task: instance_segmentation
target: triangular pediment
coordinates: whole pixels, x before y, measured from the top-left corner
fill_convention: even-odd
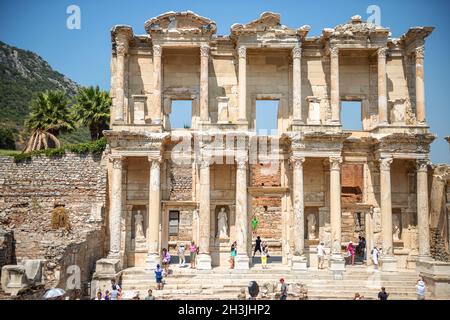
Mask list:
[[[150,19],[145,24],[145,29],[148,34],[157,33],[165,33],[176,32],[180,33],[213,34],[216,32],[216,25],[213,20],[203,17],[191,11],[177,12],[171,11]]]

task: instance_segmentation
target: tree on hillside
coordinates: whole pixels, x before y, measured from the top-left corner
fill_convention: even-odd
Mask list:
[[[24,152],[29,152],[35,150],[51,148],[60,146],[60,143],[58,139],[59,134],[72,131],[75,127],[75,122],[72,117],[68,106],[69,102],[64,92],[58,91],[46,91],[37,94],[37,95],[31,102],[30,109],[30,113],[25,123],[25,127],[31,134],[25,149]]]
[[[78,121],[83,125],[87,126],[89,128],[92,140],[97,140],[103,136],[103,130],[107,130],[109,127],[110,109],[112,101],[107,92],[100,90],[98,86],[85,87],[80,89],[76,97],[76,103],[73,108],[74,119]]]

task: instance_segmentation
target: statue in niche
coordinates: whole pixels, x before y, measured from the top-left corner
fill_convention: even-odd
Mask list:
[[[218,215],[218,229],[217,236],[219,239],[223,239],[228,238],[228,217],[224,207],[222,207]]]
[[[316,239],[316,219],[315,214],[312,213],[308,215],[307,219],[308,223],[307,222],[308,230],[308,238],[309,240],[313,240]]]
[[[396,214],[397,215],[393,215],[393,240],[396,241],[400,241],[400,220],[398,215]]]
[[[136,240],[140,240],[145,239],[145,237],[143,229],[143,215],[142,215],[140,210],[138,210],[135,216],[135,238]]]

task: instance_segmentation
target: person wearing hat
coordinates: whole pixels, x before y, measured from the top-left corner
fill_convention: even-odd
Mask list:
[[[281,277],[280,281],[281,285],[280,300],[286,300],[287,298],[287,286],[283,277],[282,279]]]
[[[179,266],[180,267],[184,267],[185,265],[185,247],[184,243],[180,243],[182,244],[179,244],[178,248]]]

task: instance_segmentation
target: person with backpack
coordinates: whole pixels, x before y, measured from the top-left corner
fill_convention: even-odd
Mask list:
[[[155,272],[156,283],[157,285],[157,290],[162,290],[163,285],[162,281],[163,277],[163,270],[159,264],[157,264],[156,268],[154,272]]]
[[[425,300],[425,291],[426,287],[425,286],[425,282],[424,282],[422,277],[419,277],[418,281],[417,282],[416,287],[417,299],[420,300]]]
[[[257,239],[255,241],[255,247],[253,255],[253,258],[258,250],[259,251],[261,255],[262,254],[261,245],[261,241],[262,243],[260,236],[257,236]]]

